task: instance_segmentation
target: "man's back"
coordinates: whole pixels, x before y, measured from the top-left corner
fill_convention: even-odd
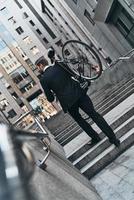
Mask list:
[[[42,86],[49,101],[50,91],[52,90],[56,95],[59,100],[64,111],[66,111],[69,107],[73,105],[84,92],[80,87],[78,82],[72,79],[70,74],[63,68],[61,67],[62,63],[60,63],[60,66],[57,62],[56,64],[48,67],[45,71],[40,80]]]

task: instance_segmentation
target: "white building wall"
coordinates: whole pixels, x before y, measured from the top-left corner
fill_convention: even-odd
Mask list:
[[[16,41],[23,50],[33,63],[40,57],[43,55],[46,55],[47,52],[45,47],[44,46],[40,41],[38,38],[29,27],[25,21],[22,16],[23,11],[20,10],[14,1],[10,1],[10,4],[7,0],[2,4],[0,4],[0,9],[4,7],[6,7],[8,12],[7,15],[3,15],[1,11],[0,14],[0,19],[1,21],[8,30],[12,35],[15,39]],[[35,46],[39,49],[39,54],[38,52],[35,56],[30,49]],[[31,43],[27,45],[23,40],[23,39],[28,36],[30,37],[32,41]],[[20,35],[17,33],[15,29],[16,29],[20,26],[21,26],[24,32]],[[13,24],[7,19],[10,19],[12,16],[16,21],[17,22]]]
[[[10,118],[8,119],[12,122],[17,120],[21,115],[21,114],[25,113],[23,111],[12,96],[8,91],[5,85],[3,84],[2,79],[1,77],[0,82],[0,91],[1,93],[0,98],[0,102],[2,99],[6,99],[8,103],[8,104],[3,112],[4,112],[7,117],[8,117],[8,112],[13,109],[16,113],[16,116],[12,118]],[[0,103],[0,107],[2,110],[2,106]]]

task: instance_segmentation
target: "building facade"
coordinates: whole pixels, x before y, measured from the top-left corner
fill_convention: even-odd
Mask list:
[[[77,22],[82,26],[80,27],[86,28],[87,34],[90,33],[93,38],[95,42],[94,44],[98,50],[106,60],[106,61],[110,62],[115,59],[119,56],[125,54],[134,47],[134,42],[133,44],[134,39],[133,28],[134,22],[133,24],[134,14],[134,1],[132,0],[82,0],[84,1],[78,0],[66,0],[64,1],[60,0],[60,3],[65,7],[69,6],[67,7],[73,11],[72,15],[72,17],[74,12],[75,14],[74,20],[76,18]]]
[[[11,34],[1,22],[0,27],[0,48],[1,46],[0,53],[0,71],[1,75],[0,80],[1,84],[0,91],[0,111],[2,117],[9,123],[9,122],[13,123],[15,121],[25,112],[32,109],[32,108],[36,109],[37,106],[41,106],[38,99],[43,98],[46,103],[42,108],[42,112],[43,114],[42,119],[44,120],[57,113],[57,111],[46,99],[43,93],[39,83],[39,79],[37,77],[38,73],[35,67],[31,61],[26,54],[18,44]],[[27,126],[33,122],[33,118],[30,115],[26,118],[25,118],[22,124],[23,127]],[[41,56],[39,54],[38,58]]]
[[[24,105],[30,109],[31,104],[35,109],[37,102],[37,98],[42,92],[40,86],[39,87],[38,73],[33,63],[41,56],[47,56],[47,49],[51,47],[55,49],[57,57],[61,59],[61,52],[63,44],[66,41],[72,39],[80,40],[85,42],[92,46],[99,54],[102,60],[104,69],[117,57],[126,53],[133,48],[134,26],[133,20],[134,18],[134,5],[133,0],[89,0],[14,0],[10,2],[7,0],[2,0],[0,7],[1,24],[0,25],[0,35],[1,39],[0,44],[1,69],[2,71],[4,66],[4,81],[8,82],[18,97],[22,96],[21,100],[19,100],[19,106]],[[7,48],[3,48],[4,44]]]

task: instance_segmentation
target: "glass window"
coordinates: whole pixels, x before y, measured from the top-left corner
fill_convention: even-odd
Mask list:
[[[84,15],[94,26],[95,23],[91,17],[90,13],[85,9],[84,14]]]
[[[5,87],[8,88],[10,85],[9,84],[4,77],[1,79],[1,80]]]
[[[31,44],[32,43],[32,39],[28,36],[24,38],[23,41],[27,44]]]
[[[60,40],[57,42],[56,43],[57,46],[62,47],[63,45],[62,40]]]
[[[2,64],[6,63],[5,62],[4,59],[1,59]]]
[[[0,39],[0,50],[4,49],[6,46],[6,45],[4,41]]]
[[[76,4],[77,4],[77,0],[71,0]]]
[[[22,76],[18,73],[17,72],[15,77],[13,77],[13,81],[17,84],[21,82],[23,80]]]
[[[37,68],[36,65],[33,64],[30,59],[28,59],[24,61],[26,61],[26,62],[32,70],[35,70]]]
[[[37,55],[35,54],[39,53],[39,49],[35,46],[30,49],[32,51],[33,55]]]
[[[8,20],[11,24],[15,24],[16,23],[16,19],[15,21],[14,17],[9,18]]]
[[[43,40],[47,45],[49,43],[47,39],[44,37]]]
[[[51,2],[50,0],[47,0],[52,7],[54,7],[54,6]]]
[[[40,35],[43,33],[38,29],[36,29],[36,32]]]
[[[12,109],[8,112],[8,116],[11,118],[15,117],[17,115],[15,111]]]
[[[35,26],[35,23],[31,20],[28,22],[33,26]]]
[[[13,58],[11,54],[9,52],[8,56],[10,59]]]
[[[28,91],[29,90],[34,87],[35,83],[36,82],[32,81],[30,82],[19,90],[23,93],[24,93]]]
[[[27,77],[29,76],[29,75],[25,68],[23,67],[21,67],[19,68],[12,73],[11,76],[14,82],[17,84],[19,83]]]
[[[6,107],[10,104],[9,103],[5,97],[4,99],[0,100],[0,104],[2,108],[5,107]]]
[[[19,26],[16,30],[19,35],[23,33],[24,32],[21,26]]]
[[[18,0],[14,0],[19,8],[21,9],[22,7],[20,3],[19,4]]]
[[[109,22],[115,25],[115,26],[120,32],[133,48],[134,46],[134,21],[130,14],[125,10],[119,2],[116,2],[114,5],[112,12],[111,11],[108,17],[106,22]]]
[[[3,15],[7,15],[9,13],[7,8],[5,7],[3,7],[0,11],[1,11]]]
[[[25,11],[23,14],[23,18],[25,19],[29,17],[27,13]]]

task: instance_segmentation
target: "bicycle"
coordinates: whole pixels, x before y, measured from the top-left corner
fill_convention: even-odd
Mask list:
[[[101,75],[103,71],[102,63],[100,58],[99,56],[93,48],[87,44],[83,42],[75,40],[69,40],[63,44],[62,51],[63,63],[68,64],[69,69],[70,67],[70,72],[72,71],[73,74],[76,74],[76,78],[82,78],[85,80],[89,80],[89,81],[98,79]],[[134,54],[134,49],[131,49],[129,52],[113,61],[108,65],[109,68],[115,65],[120,61],[129,60]]]
[[[62,52],[63,62],[64,63],[68,64],[68,66],[73,73],[77,76],[84,79],[89,80],[94,80],[100,77],[102,73],[102,64],[101,60],[96,52],[87,44],[83,42],[75,40],[70,40],[66,42],[65,42],[62,48]]]

